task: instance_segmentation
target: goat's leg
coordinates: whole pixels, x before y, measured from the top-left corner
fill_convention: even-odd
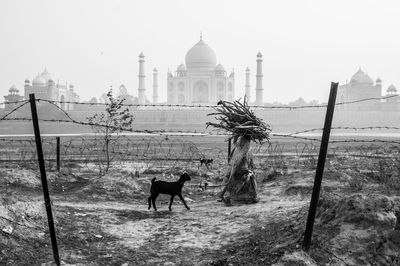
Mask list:
[[[188,209],[186,210],[190,210],[190,209],[187,205],[184,199],[180,193],[179,195],[178,195],[181,200],[186,208]]]
[[[173,202],[173,200],[175,196],[176,195],[171,195],[169,207],[169,211],[172,211],[171,207]]]
[[[156,205],[155,202],[156,198],[157,200],[158,194],[154,194],[153,196],[152,194],[152,198],[151,201],[152,199],[152,204],[155,211],[157,211]]]
[[[225,193],[226,193],[227,189],[226,184],[221,192],[220,191],[219,197],[222,198],[223,198]]]
[[[151,201],[152,197],[151,195],[148,199],[148,204],[149,204],[148,208],[150,211],[151,207]]]

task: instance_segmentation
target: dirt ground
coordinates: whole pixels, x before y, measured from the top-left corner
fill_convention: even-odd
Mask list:
[[[396,195],[386,195],[379,185],[372,182],[360,191],[349,186],[349,176],[331,171],[325,173],[322,194],[314,232],[313,245],[309,254],[302,253],[301,246],[315,169],[291,169],[257,172],[260,201],[256,204],[228,206],[218,200],[217,195],[221,187],[211,187],[222,183],[214,177],[207,176],[193,170],[191,182],[185,184],[183,193],[191,210],[186,210],[179,200],[175,199],[171,213],[168,209],[169,197],[161,196],[157,199],[158,212],[146,209],[151,177],[172,181],[178,177],[164,172],[141,173],[139,178],[127,170],[112,171],[104,177],[99,177],[90,171],[76,171],[72,168],[64,169],[61,173],[51,172],[48,175],[60,257],[65,265],[258,265],[349,265],[398,265],[400,237],[398,220],[400,201]],[[2,202],[0,209],[0,265],[51,265],[53,258],[39,178],[37,170],[26,168],[1,168],[0,173]],[[200,189],[199,183],[209,182],[210,186],[207,190]]]

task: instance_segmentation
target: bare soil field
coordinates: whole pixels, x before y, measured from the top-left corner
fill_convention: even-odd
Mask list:
[[[60,256],[64,265],[265,265],[400,265],[400,198],[395,187],[389,184],[398,180],[398,172],[394,172],[384,181],[371,169],[365,170],[365,159],[360,161],[358,167],[353,161],[339,160],[330,162],[330,167],[325,172],[311,249],[308,253],[303,252],[301,246],[315,171],[314,167],[258,169],[256,173],[260,199],[256,204],[228,206],[218,200],[217,193],[221,190],[222,177],[217,166],[180,168],[162,167],[141,169],[139,175],[126,168],[112,170],[105,176],[99,177],[94,169],[83,170],[75,165],[64,165],[61,172],[49,171],[48,176]],[[1,193],[0,218],[0,265],[52,265],[53,258],[38,169],[27,165],[20,167],[9,165],[0,169],[0,189]],[[172,211],[168,211],[169,197],[161,195],[157,200],[158,212],[146,209],[151,177],[169,181],[177,179],[185,169],[193,179],[183,187],[183,194],[191,210],[186,210],[179,200],[175,199]],[[208,182],[208,188],[204,190],[204,182]],[[289,159],[285,165],[292,165]]]

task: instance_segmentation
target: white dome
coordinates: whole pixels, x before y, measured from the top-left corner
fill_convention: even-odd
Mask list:
[[[387,92],[397,92],[397,88],[392,84],[388,87]]]
[[[186,66],[184,64],[180,64],[177,68],[177,71],[186,71]]]
[[[374,82],[372,78],[367,74],[362,71],[361,68],[352,76],[351,81],[351,83],[358,83],[369,84],[373,84]]]
[[[204,42],[203,43],[202,39],[192,47],[187,53],[185,59],[186,65],[188,69],[192,69],[194,68],[199,69],[214,70],[217,61],[215,52]]]
[[[15,84],[14,84],[10,87],[9,91],[18,91],[18,90]]]
[[[40,74],[42,78],[44,78],[46,82],[51,79],[51,75],[50,74],[47,70],[47,68],[45,68],[43,72]]]
[[[32,84],[35,85],[45,85],[46,83],[46,81],[42,76],[38,75],[34,80],[33,78]]]
[[[225,70],[222,64],[218,64],[215,69],[217,71],[225,71]]]

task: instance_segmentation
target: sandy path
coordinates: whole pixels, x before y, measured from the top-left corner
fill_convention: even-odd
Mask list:
[[[54,201],[55,205],[73,208],[78,215],[86,215],[97,218],[93,220],[100,224],[103,232],[118,238],[117,244],[136,250],[144,250],[148,252],[152,252],[157,255],[145,264],[161,264],[169,260],[171,254],[183,253],[186,257],[190,253],[191,261],[198,263],[202,260],[201,255],[204,251],[218,249],[231,241],[235,241],[245,236],[253,223],[259,220],[272,220],[282,216],[287,212],[302,207],[307,202],[296,197],[282,197],[280,187],[272,187],[267,189],[268,193],[260,195],[260,202],[255,204],[236,206],[226,206],[222,203],[215,200],[187,203],[192,208],[188,212],[178,200],[174,201],[172,212],[166,210],[168,206],[158,203],[159,211],[147,210],[147,206],[115,202],[88,203],[82,202]]]

